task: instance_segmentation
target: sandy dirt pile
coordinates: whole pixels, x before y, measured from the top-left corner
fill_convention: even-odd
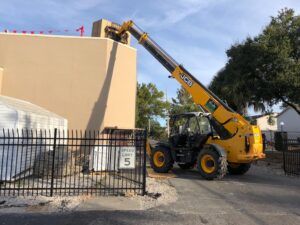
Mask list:
[[[147,178],[146,183],[147,188],[147,192],[145,196],[133,196],[133,198],[137,198],[140,202],[141,206],[141,209],[147,209],[155,207],[162,205],[166,205],[172,203],[176,201],[178,197],[177,194],[176,189],[170,185],[168,179],[163,179]]]

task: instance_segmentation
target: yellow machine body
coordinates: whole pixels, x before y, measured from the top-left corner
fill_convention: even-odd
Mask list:
[[[194,79],[190,77],[178,66],[171,75],[191,94],[195,104],[199,105],[207,111],[211,113],[212,117],[221,123],[230,133],[234,134],[232,138],[226,139],[221,139],[217,137],[210,137],[207,143],[209,144],[213,143],[222,146],[225,150],[227,154],[227,158],[229,162],[236,163],[249,163],[252,161],[265,158],[265,154],[263,152],[263,141],[261,131],[259,127],[251,125],[246,119],[239,114],[235,112],[231,112],[227,110],[224,106],[219,103],[219,100],[215,99],[202,85],[192,81]],[[208,101],[213,101],[216,106],[216,111],[215,109],[212,113],[210,108],[206,105]]]
[[[175,79],[191,94],[193,101],[208,113],[210,113],[211,117],[216,120],[218,124],[222,125],[230,135],[229,137],[223,138],[219,136],[213,136],[208,139],[207,144],[216,144],[222,147],[227,154],[227,159],[229,163],[250,163],[256,160],[265,158],[265,154],[263,152],[263,141],[261,131],[259,127],[251,125],[244,117],[234,111],[209,90],[200,82],[155,43],[149,36],[149,35],[136,26],[133,21],[127,21],[120,26],[119,33],[120,37],[123,33],[128,32],[132,34],[138,41],[142,45],[171,73],[171,77]],[[151,155],[151,149],[149,144],[147,144],[147,153]]]

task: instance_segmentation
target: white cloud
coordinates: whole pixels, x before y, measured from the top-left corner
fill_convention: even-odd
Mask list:
[[[223,2],[223,0],[218,0],[220,1],[214,0],[209,1],[201,0],[179,0],[175,1],[169,0],[160,1],[159,6],[160,6],[154,14],[144,14],[137,17],[136,21],[144,27],[149,28],[154,27],[157,29],[165,28],[176,24],[182,21],[195,14],[205,10],[205,9],[214,5],[218,2]]]

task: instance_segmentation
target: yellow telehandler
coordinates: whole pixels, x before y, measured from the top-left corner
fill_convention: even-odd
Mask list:
[[[168,172],[173,166],[175,162],[183,169],[188,169],[196,166],[200,174],[206,179],[211,180],[217,178],[223,178],[228,171],[231,174],[243,174],[247,172],[250,166],[253,161],[265,158],[262,135],[259,127],[251,125],[245,118],[233,110],[200,82],[181,65],[179,64],[169,55],[131,20],[120,25],[114,24],[105,28],[105,30],[109,37],[116,41],[125,43],[128,37],[128,32],[137,39],[140,44],[171,73],[170,77],[176,80],[191,94],[193,101],[203,109],[203,112],[188,112],[183,114],[171,116],[170,123],[171,132],[168,143],[160,143],[153,148],[147,143],[147,154],[149,155],[152,168],[157,172],[162,173]]]

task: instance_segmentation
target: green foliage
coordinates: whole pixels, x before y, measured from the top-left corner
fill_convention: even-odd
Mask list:
[[[248,37],[243,43],[238,43],[234,45],[227,51],[228,61],[225,67],[215,76],[210,85],[209,88],[227,102],[232,108],[241,113],[245,113],[245,109],[249,106],[253,105],[255,110],[266,111],[265,104],[271,106],[280,102],[292,107],[300,114],[300,46],[300,16],[296,16],[291,8],[280,11],[277,17],[272,17],[269,25],[265,27],[261,34],[253,38]]]
[[[272,126],[275,125],[275,116],[273,114],[269,114],[269,115],[267,119],[267,123]]]
[[[151,120],[150,123],[150,131],[149,136],[154,139],[157,140],[163,141],[167,140],[168,136],[167,138],[167,132],[166,127],[162,127],[159,122],[155,120]]]
[[[171,108],[170,109],[170,113],[171,115],[184,113],[185,112],[193,112],[200,111],[200,108],[194,102],[191,95],[182,87],[181,88],[177,90],[177,94],[176,99],[172,98]]]
[[[159,122],[157,122],[157,118],[166,118],[167,112],[169,108],[169,104],[164,98],[164,93],[158,90],[155,84],[151,83],[147,84],[142,83],[137,85],[137,89],[136,120],[136,127],[142,128],[149,129],[149,120],[150,122],[150,131],[151,135],[160,140],[160,136],[167,135],[162,133],[166,133],[165,128],[160,126]]]

